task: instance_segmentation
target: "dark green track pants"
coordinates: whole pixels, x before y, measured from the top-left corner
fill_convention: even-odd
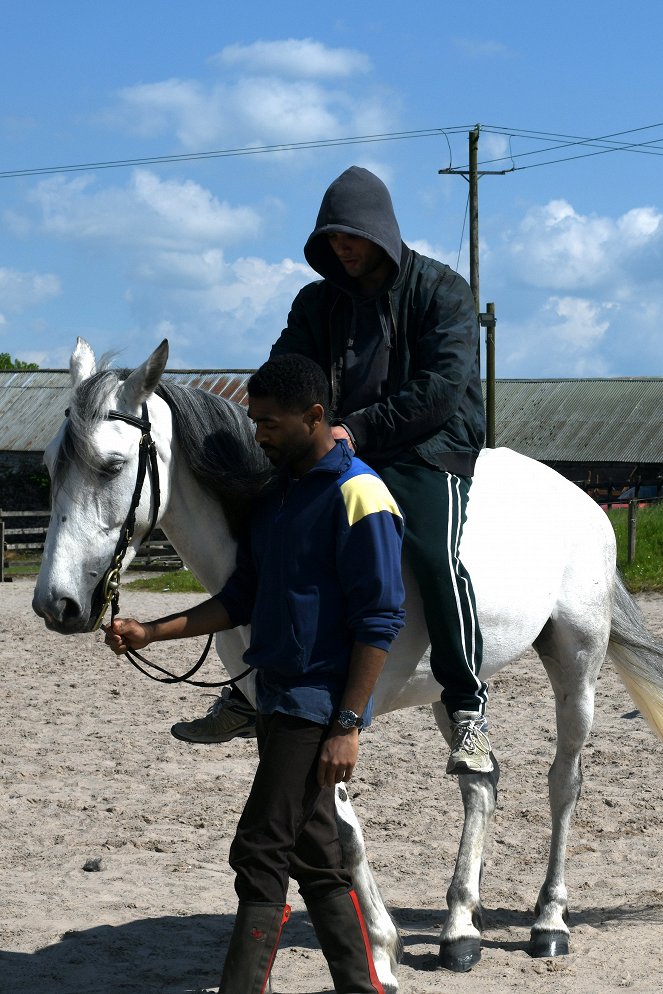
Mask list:
[[[487,687],[479,678],[482,656],[482,641],[471,580],[458,555],[472,478],[457,476],[419,461],[402,461],[378,470],[405,515],[404,554],[419,584],[431,645],[431,667],[433,674],[442,687],[441,699],[450,717],[457,710],[485,713]]]

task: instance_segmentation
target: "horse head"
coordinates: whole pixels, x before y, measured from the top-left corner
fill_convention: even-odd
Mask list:
[[[33,597],[33,610],[44,619],[46,626],[65,635],[92,630],[104,604],[104,586],[107,575],[122,548],[125,534],[128,539],[116,572],[130,562],[156,518],[155,480],[149,481],[161,463],[161,486],[166,485],[170,437],[164,423],[169,417],[157,418],[160,411],[168,415],[167,405],[153,396],[167,362],[168,344],[165,339],[142,365],[125,375],[111,369],[103,359],[98,367],[92,347],[79,337],[70,361],[73,396],[64,422],[44,453],[51,480],[52,505],[43,558]],[[154,435],[151,472],[145,472],[145,425],[149,414]],[[142,463],[145,480],[138,487]],[[147,438],[152,441],[147,422]]]

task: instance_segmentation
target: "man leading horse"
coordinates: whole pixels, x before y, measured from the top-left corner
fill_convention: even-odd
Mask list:
[[[335,785],[351,778],[358,757],[360,729],[371,723],[373,690],[390,646],[403,625],[401,563],[402,517],[393,498],[377,474],[352,454],[345,441],[334,439],[328,419],[329,384],[318,364],[299,355],[282,355],[269,360],[248,380],[249,416],[254,423],[256,439],[279,475],[263,492],[239,543],[235,570],[217,595],[181,613],[148,622],[116,617],[106,629],[106,643],[118,654],[162,641],[251,625],[251,639],[244,661],[256,670],[258,767],[229,853],[239,904],[218,994],[264,994],[282,929],[291,912],[286,902],[290,877],[296,879],[339,994],[385,994],[376,969],[365,924],[349,870],[344,865],[335,808]]]

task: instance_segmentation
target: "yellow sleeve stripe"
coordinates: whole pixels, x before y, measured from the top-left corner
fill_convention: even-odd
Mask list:
[[[366,516],[375,513],[386,511],[400,518],[401,513],[393,497],[382,480],[377,477],[367,474],[362,474],[353,477],[340,486],[344,501],[350,527]]]

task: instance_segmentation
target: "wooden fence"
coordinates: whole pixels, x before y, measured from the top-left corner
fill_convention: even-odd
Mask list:
[[[7,567],[11,566],[14,573],[40,564],[50,511],[0,511],[0,584],[5,580]],[[181,567],[181,561],[161,530],[156,528],[147,542],[140,547],[138,555],[131,563],[148,569],[161,567],[171,569]],[[661,497],[645,499],[622,499],[591,493],[592,497],[604,507],[620,506],[629,508],[627,555],[629,564],[635,559],[637,519],[638,508],[663,501]]]
[[[12,572],[18,573],[29,570],[40,564],[51,511],[16,511],[0,510],[0,583],[8,579],[7,572],[8,567],[12,567]],[[171,569],[181,567],[181,561],[161,530],[156,528],[146,544],[141,545],[137,556],[132,563],[148,569],[161,567]]]

